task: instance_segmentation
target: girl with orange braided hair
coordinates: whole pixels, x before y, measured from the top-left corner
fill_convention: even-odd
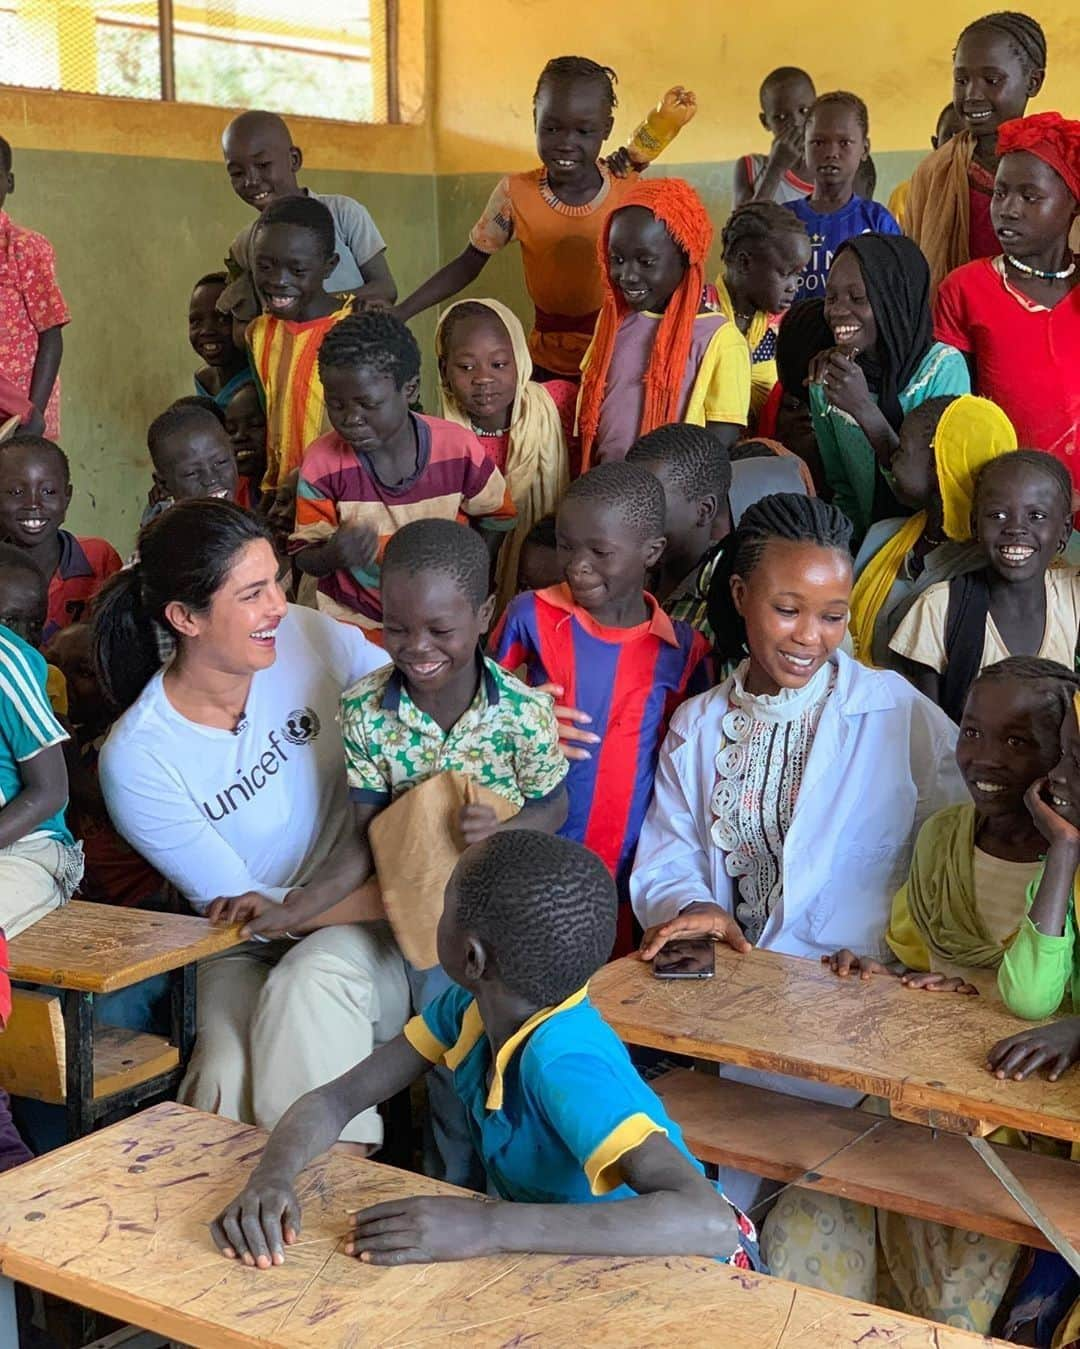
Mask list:
[[[682,179],[639,182],[607,220],[598,246],[605,295],[593,339],[582,363],[583,377],[578,419],[584,470],[599,462],[621,460],[638,437],[675,420],[706,426],[726,448],[738,439],[747,421],[750,396],[750,360],[746,342],[735,323],[721,313],[713,290],[705,285],[705,265],[714,230],[698,194]]]

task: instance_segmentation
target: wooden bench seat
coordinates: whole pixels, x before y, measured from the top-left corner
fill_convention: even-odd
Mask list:
[[[676,1069],[651,1083],[683,1132],[689,1150],[702,1161],[741,1169],[773,1180],[792,1182],[814,1167],[814,1175],[799,1184],[896,1212],[1048,1250],[1050,1245],[960,1135],[936,1134],[921,1126],[883,1117],[874,1132],[825,1163],[825,1159],[876,1122],[871,1113],[810,1101],[723,1079],[704,1072]],[[1075,1244],[1080,1244],[1080,1164],[1061,1158],[1001,1146],[1002,1157],[1033,1198]]]
[[[7,1030],[0,1038],[0,1082],[10,1094],[53,1104],[66,1103],[67,1055],[63,1013],[58,995],[17,988],[13,990],[13,1013]],[[179,1066],[179,1051],[163,1036],[141,1033],[118,1027],[98,1026],[95,1030],[93,1053],[93,1098],[97,1102],[175,1071]]]

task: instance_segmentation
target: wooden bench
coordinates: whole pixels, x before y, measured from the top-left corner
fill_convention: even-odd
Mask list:
[[[0,1273],[201,1349],[362,1349],[388,1345],[535,1345],[658,1348],[676,1343],[729,1345],[744,1349],[830,1349],[902,1342],[905,1349],[965,1349],[990,1343],[980,1337],[699,1258],[591,1258],[517,1254],[396,1268],[364,1265],[341,1252],[350,1210],[406,1195],[462,1194],[446,1185],[332,1150],[299,1176],[296,1187],[304,1210],[302,1236],[280,1267],[261,1272],[217,1255],[209,1241],[208,1222],[244,1183],[267,1137],[257,1129],[166,1103],[0,1176]],[[0,1344],[12,1343],[13,1335],[0,1320]]]
[[[0,1080],[10,1093],[66,1106],[69,1140],[83,1136],[106,1114],[129,1111],[153,1097],[175,1091],[187,1066],[195,1036],[195,962],[239,944],[239,929],[214,927],[202,918],[119,908],[76,901],[48,915],[9,943],[9,972],[13,985],[13,1011],[7,1031],[0,1038]],[[94,1025],[94,997],[123,989],[165,972],[171,979],[171,1034],[165,1037]]]
[[[732,1167],[771,1179],[837,1195],[899,1213],[1049,1250],[1051,1245],[989,1171],[981,1165],[974,1165],[970,1147],[960,1135],[936,1134],[922,1126],[795,1097],[719,1078],[706,1072],[675,1069],[651,1082],[682,1131],[690,1151],[702,1161]],[[1080,1244],[1080,1165],[1067,1159],[1004,1147],[997,1149],[1027,1191],[1075,1244]],[[873,1132],[859,1139],[873,1125]]]

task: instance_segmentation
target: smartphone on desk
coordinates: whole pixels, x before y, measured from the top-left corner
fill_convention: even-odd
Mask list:
[[[669,942],[653,958],[653,976],[659,979],[705,979],[713,977],[715,972],[715,946],[711,937],[675,939]]]

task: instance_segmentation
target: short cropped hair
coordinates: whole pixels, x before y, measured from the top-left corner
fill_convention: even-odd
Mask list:
[[[667,476],[689,501],[698,501],[712,493],[722,503],[726,498],[731,486],[731,457],[725,448],[713,434],[702,427],[688,423],[677,422],[656,428],[636,441],[627,452],[626,463],[643,464],[655,463],[664,466]]]
[[[482,941],[491,953],[498,973],[509,991],[541,1007],[556,1006],[584,985],[610,955],[615,936],[617,899],[613,880],[599,857],[579,844],[547,833],[524,829],[498,833],[465,851],[454,872],[457,927]]]
[[[147,433],[147,447],[155,466],[162,441],[167,437],[201,425],[212,423],[220,429],[223,425],[219,411],[209,409],[198,395],[178,400],[152,421]]]
[[[70,464],[67,456],[58,444],[46,437],[20,432],[7,441],[0,443],[0,457],[22,451],[31,453],[35,451],[51,453],[58,457],[62,465],[65,483],[70,483]]]
[[[335,230],[333,217],[324,203],[312,197],[290,196],[274,202],[264,210],[255,225],[255,231],[275,225],[287,225],[307,229],[316,236],[323,256],[328,260],[335,251]]]
[[[320,374],[331,368],[370,368],[390,375],[397,390],[420,375],[421,363],[420,349],[410,330],[400,319],[386,311],[367,310],[344,317],[330,328],[319,349],[318,362]]]
[[[408,523],[395,532],[387,544],[381,565],[382,578],[394,572],[400,572],[411,577],[426,571],[451,577],[477,610],[489,595],[489,555],[484,542],[475,530],[454,520],[440,519],[422,519]]]
[[[29,575],[39,587],[43,600],[47,599],[49,580],[45,573],[26,550],[15,545],[0,541],[0,573],[11,570],[24,572]]]
[[[563,498],[564,503],[572,501],[592,502],[616,510],[623,521],[643,539],[658,538],[663,535],[666,516],[666,503],[663,489],[656,477],[640,465],[626,462],[610,462],[599,465],[573,482]]]

